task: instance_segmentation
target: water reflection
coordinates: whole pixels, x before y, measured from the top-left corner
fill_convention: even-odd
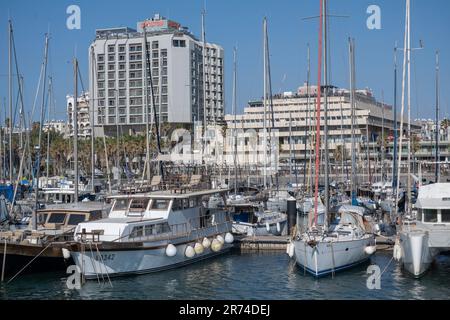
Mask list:
[[[424,278],[417,280],[405,275],[402,271],[400,265],[391,260],[392,251],[377,252],[371,259],[371,263],[379,266],[381,271],[387,266],[381,280],[381,290],[370,290],[366,287],[368,263],[344,272],[336,273],[335,278],[329,277],[317,279],[308,274],[304,275],[303,269],[299,267],[284,252],[242,253],[234,251],[229,254],[170,271],[132,277],[116,278],[112,280],[113,288],[106,282],[89,281],[79,290],[69,290],[66,286],[67,275],[63,273],[55,273],[21,276],[8,285],[0,285],[0,298],[5,299],[178,299],[263,299],[287,299],[291,300],[310,299],[447,299],[450,295],[450,256],[441,256]]]

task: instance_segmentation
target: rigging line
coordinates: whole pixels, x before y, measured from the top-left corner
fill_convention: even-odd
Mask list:
[[[78,72],[77,71],[81,85],[82,92],[84,93],[86,92],[84,86],[81,73],[79,66],[79,64],[77,64],[77,68]]]

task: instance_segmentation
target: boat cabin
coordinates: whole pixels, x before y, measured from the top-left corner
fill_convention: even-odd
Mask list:
[[[227,190],[217,190],[197,191],[188,193],[178,194],[167,191],[160,191],[144,194],[122,195],[112,196],[112,206],[108,218],[93,222],[79,224],[75,232],[75,240],[109,241],[119,242],[142,241],[147,239],[186,233],[194,229],[200,229],[225,220],[222,209],[216,208],[208,208],[207,201],[210,196],[219,195],[224,197]]]
[[[420,187],[418,197],[415,206],[417,209],[416,221],[426,224],[450,224],[450,183],[437,183],[435,184],[426,185]]]

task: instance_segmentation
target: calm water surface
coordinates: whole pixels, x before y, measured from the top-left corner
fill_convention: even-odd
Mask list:
[[[366,286],[368,264],[337,274],[334,279],[330,277],[317,280],[303,272],[284,252],[268,253],[242,253],[235,251],[223,256],[178,269],[153,274],[112,279],[113,289],[106,283],[101,285],[96,281],[90,281],[79,290],[69,290],[66,286],[66,275],[62,273],[51,273],[20,276],[8,285],[0,285],[0,299],[162,299],[214,299],[286,299],[290,300],[307,299],[450,299],[450,256],[439,256],[436,263],[423,279],[416,280],[404,274],[397,263],[391,260],[392,251],[378,252],[371,260],[371,264],[377,264],[381,270],[386,269],[382,276],[381,290],[368,290]]]

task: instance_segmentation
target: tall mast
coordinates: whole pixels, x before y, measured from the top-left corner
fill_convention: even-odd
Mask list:
[[[408,213],[411,213],[412,208],[411,195],[411,141],[412,137],[411,130],[411,93],[410,95],[411,89],[411,50],[411,30],[410,7],[410,0],[408,0],[408,11],[407,15],[408,15],[407,23],[408,27],[407,36],[407,54],[408,80],[407,78],[408,88],[407,90],[408,94],[408,102],[407,100],[408,106],[408,153],[407,174],[407,195]]]
[[[48,186],[49,172],[50,152],[50,126],[48,126],[47,129],[47,140],[46,161],[46,186]],[[47,116],[47,121],[49,121],[51,112],[50,107],[52,104],[53,97],[52,86],[52,77],[49,77],[49,89],[48,97]]]
[[[12,27],[12,23],[9,19],[9,39],[8,43],[9,48],[8,53],[8,67],[9,79],[8,83],[9,91],[9,174],[10,184],[13,180],[13,150],[12,141],[13,125],[12,120],[13,122],[12,99],[13,99],[12,94],[12,31],[13,33]]]
[[[306,172],[307,156],[308,132],[308,121],[310,124],[311,120],[309,116],[310,101],[310,47],[308,42],[307,49],[307,80],[306,84],[307,96],[307,114],[305,126],[305,137],[304,158],[304,174],[303,181],[305,188],[307,184]],[[311,155],[310,158],[311,160]]]
[[[384,92],[383,90],[381,94],[382,96],[382,123],[381,142],[381,180],[380,180],[383,184],[384,180],[384,168],[385,150],[385,144],[384,146],[385,140],[384,134],[385,126],[385,117],[384,113],[385,105],[384,96]]]
[[[149,54],[148,49],[147,38],[146,27],[144,27],[144,44],[143,48],[145,53],[144,72],[144,86],[145,90],[144,97],[145,101],[146,129],[146,162],[147,180],[150,184],[150,176],[151,172],[150,171],[151,167],[150,162],[150,144],[149,119],[150,121],[149,112],[149,107],[148,84],[148,68],[150,67],[147,62],[148,61],[147,56]]]
[[[323,38],[324,44],[324,62],[323,60],[324,66],[324,116],[325,120],[324,127],[325,160],[325,200],[326,214],[327,216],[330,208],[329,203],[329,159],[328,136],[328,72],[327,68],[328,56],[328,50],[327,27],[327,0],[323,0],[323,5],[322,9],[323,11],[322,15],[324,39]],[[325,225],[327,225],[327,219],[325,219]]]
[[[45,40],[45,49],[44,58],[43,65],[44,63],[43,70],[44,68],[43,78],[42,99],[40,119],[39,128],[39,137],[38,148],[36,152],[37,156],[36,177],[35,202],[35,209],[32,213],[32,230],[37,230],[37,221],[38,199],[39,184],[40,172],[40,164],[41,150],[42,130],[42,126],[44,119],[45,95],[46,91],[45,87],[47,74],[48,48],[49,39],[47,33],[46,35]]]
[[[394,102],[393,106],[394,118],[394,130],[393,135],[394,139],[393,148],[393,154],[392,177],[392,184],[394,192],[396,192],[397,182],[397,150],[398,152],[397,143],[398,138],[397,117],[397,62],[397,45],[396,43],[394,50]]]
[[[352,151],[351,155],[352,159],[351,160],[352,164],[351,171],[351,191],[352,205],[357,205],[356,199],[357,193],[357,188],[356,165],[356,156],[355,133],[355,82],[354,59],[354,46],[353,39],[349,38],[349,54],[350,76],[350,95],[351,117],[351,147]]]
[[[95,120],[94,107],[95,98],[94,87],[95,75],[94,68],[92,65],[91,70],[91,82],[92,84],[89,97],[89,103],[91,114],[91,174],[92,192],[96,191],[95,190],[94,182],[95,176],[95,141],[94,124]],[[94,48],[95,47],[91,46],[91,58],[92,64],[94,63],[95,55]]]
[[[403,65],[402,86],[402,94],[401,111],[400,134],[399,149],[398,162],[397,175],[397,179],[400,180],[401,174],[401,165],[403,141],[403,132],[404,118],[405,96],[405,87],[407,64],[407,59],[408,43],[409,9],[410,0],[406,0],[406,15],[405,24],[404,45],[403,49],[404,53]],[[399,181],[397,182],[394,208],[395,212],[395,216],[397,216],[398,210],[399,185],[400,185]]]
[[[318,204],[319,188],[320,166],[320,145],[321,141],[320,136],[320,126],[321,96],[321,88],[322,66],[322,47],[323,25],[322,21],[323,17],[323,12],[324,0],[320,0],[320,16],[319,25],[318,64],[318,76],[316,108],[317,108],[316,115],[316,130],[315,153],[315,180],[314,203],[314,221],[313,226],[317,226],[318,218]]]
[[[74,172],[75,176],[74,181],[74,203],[78,203],[78,61],[75,57],[73,61],[74,67],[74,95],[73,112],[74,140]]]
[[[439,102],[440,104],[439,97],[439,53],[440,52],[436,51],[436,103],[436,116],[435,114],[436,120],[436,127],[435,138],[436,142],[435,153],[435,182],[438,183],[439,181],[440,175],[439,160],[440,162],[439,149],[439,136],[440,132],[439,115]]]
[[[263,108],[264,106],[263,115],[263,153],[264,151],[263,159],[264,163],[263,164],[263,180],[264,188],[267,188],[267,149],[266,151],[267,145],[266,121],[267,99],[267,56],[266,52],[267,46],[266,47],[267,36],[266,38],[267,30],[267,21],[265,16],[263,22],[263,35],[264,33],[263,40],[264,47],[263,60],[263,70],[264,74],[263,81],[264,90],[263,97]]]
[[[237,52],[236,47],[234,47],[233,54],[233,95],[232,106],[234,118],[234,169],[235,173],[234,186],[235,196],[237,193],[237,180],[238,176],[237,171],[237,114],[236,110],[237,104]]]
[[[203,10],[201,15],[202,19],[202,53],[203,67],[202,71],[203,85],[203,134],[204,138],[203,147],[203,153],[205,152],[206,144],[206,136],[207,114],[207,109],[206,88],[206,44],[205,23],[205,14],[206,14],[205,10]]]

